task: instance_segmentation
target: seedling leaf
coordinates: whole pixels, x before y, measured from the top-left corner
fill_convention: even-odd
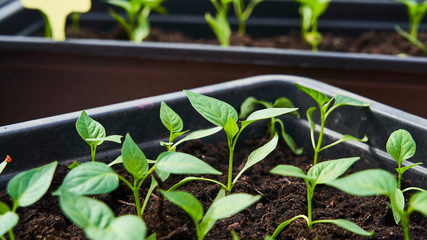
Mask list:
[[[87,141],[87,139],[94,139],[103,138],[107,135],[106,134],[104,127],[98,122],[89,117],[85,111],[84,109],[76,122],[76,127],[77,131],[82,138],[87,144],[91,146],[94,145],[98,145],[102,144],[103,140],[95,141]]]
[[[415,153],[416,149],[416,145],[410,133],[405,130],[401,129],[399,129],[391,134],[387,142],[386,147],[387,151],[393,159],[395,159],[398,164],[399,168],[403,162],[407,159],[412,157]]]
[[[146,233],[146,226],[142,219],[136,216],[132,215],[126,215],[113,219],[109,226],[106,228],[99,228],[94,226],[90,226],[84,230],[89,238],[96,240],[144,240]]]
[[[241,122],[243,123],[241,124],[247,124],[260,120],[267,119],[296,111],[299,108],[267,108],[269,109],[264,109],[256,111],[250,114],[246,120]]]
[[[324,147],[322,147],[320,151],[324,150],[331,147],[341,143],[344,142],[350,141],[367,142],[368,140],[368,138],[365,134],[364,137],[360,139],[350,135],[346,134],[340,139]]]
[[[416,193],[410,198],[410,202],[409,205],[411,209],[419,212],[425,216],[426,218],[427,216],[427,191],[422,191],[417,193]]]
[[[107,141],[114,142],[120,144],[121,142],[121,140],[122,136],[118,135],[111,135],[109,136],[97,138],[87,138],[86,141],[89,142],[100,142]]]
[[[7,212],[11,211],[11,210],[8,205],[3,202],[0,201],[0,215],[2,215],[6,213]]]
[[[214,134],[222,130],[223,128],[219,126],[217,127],[212,128],[208,129],[205,129],[199,130],[192,132],[177,142],[171,147],[172,149],[177,147],[180,144],[186,141],[188,141],[203,138]]]
[[[240,110],[239,119],[243,119],[245,118],[251,113],[255,110],[255,105],[259,103],[259,101],[253,97],[249,97],[244,100],[244,101],[241,105]]]
[[[221,175],[222,173],[216,170],[212,167],[206,163],[199,159],[189,154],[178,152],[164,152],[160,154],[156,163],[157,169],[165,172],[177,174],[208,174]]]
[[[384,170],[378,169],[371,169],[358,172],[350,175],[333,181],[326,184],[337,188],[349,194],[360,196],[364,196],[385,195],[391,197],[397,187],[397,183],[395,179],[392,174]]]
[[[183,91],[187,96],[195,110],[201,114],[204,118],[215,125],[220,126],[224,128],[227,122],[230,116],[236,123],[238,119],[238,115],[236,111],[232,106],[227,103],[211,97],[205,96],[186,90]]]
[[[405,202],[404,196],[402,191],[401,190],[397,188],[395,191],[394,195],[391,198],[392,205],[391,203],[391,205],[394,219],[397,225],[398,224],[400,223],[401,217],[400,213],[404,210]]]
[[[231,216],[245,209],[259,200],[262,196],[255,196],[243,193],[235,193],[237,194],[232,194],[221,198],[213,202],[211,206],[212,210],[211,217],[212,218],[217,220],[226,218]]]
[[[324,94],[316,90],[300,85],[297,83],[295,83],[296,87],[307,94],[315,100],[318,104],[320,108],[327,102],[331,100]]]
[[[138,180],[142,178],[144,174],[148,171],[148,164],[146,156],[144,154],[138,146],[133,140],[130,136],[131,135],[127,134],[124,142],[122,148],[122,156],[123,164],[127,171],[132,174],[135,179]]]
[[[224,125],[224,130],[226,133],[228,140],[228,142],[232,142],[235,135],[239,132],[239,128],[236,122],[230,117],[229,117],[227,122],[225,126]]]
[[[300,168],[290,165],[278,165],[271,170],[270,173],[285,176],[296,177],[305,179],[310,180],[315,180],[315,178],[311,176],[307,176]]]
[[[330,113],[334,109],[341,106],[349,106],[364,107],[368,107],[370,104],[352,98],[344,95],[339,95],[339,94],[334,97],[335,101],[333,105],[329,111]]]
[[[9,211],[3,214],[0,214],[0,236],[2,236],[6,233],[11,229],[17,225],[19,218],[19,217],[16,213]]]
[[[68,173],[64,179],[62,184],[60,188],[61,188],[69,192],[81,195],[91,195],[108,193],[116,189],[119,185],[119,181],[117,176],[114,170],[104,163],[100,162],[87,162],[82,164]],[[61,190],[56,193],[60,194]]]
[[[162,193],[164,197],[184,210],[192,219],[195,224],[198,225],[203,216],[204,213],[203,208],[199,201],[191,194],[186,192],[180,191],[168,192],[161,190],[161,194]]]
[[[45,194],[49,187],[53,177],[53,175],[57,166],[58,162],[55,161],[49,164],[20,173],[10,180],[7,186],[7,191],[12,198],[13,202],[19,206],[22,207],[30,206],[41,198]]]
[[[174,111],[164,102],[161,103],[160,114],[160,118],[164,126],[171,132],[178,132],[182,131],[183,127],[183,122],[179,115]]]
[[[343,174],[352,164],[360,159],[359,157],[354,157],[352,158],[346,158],[334,160],[327,161],[319,163],[311,167],[308,172],[307,175],[316,179],[316,184],[322,184],[330,182],[334,180]]]
[[[351,232],[355,233],[359,235],[366,236],[371,236],[374,234],[374,230],[373,230],[370,232],[368,232],[364,230],[356,224],[347,220],[343,219],[335,219],[333,220],[324,220],[316,221],[314,222],[321,223],[330,223],[334,224]]]

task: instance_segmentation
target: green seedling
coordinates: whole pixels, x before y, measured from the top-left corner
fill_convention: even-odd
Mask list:
[[[64,213],[74,224],[83,229],[89,238],[95,240],[135,240],[155,240],[155,233],[146,239],[146,226],[142,219],[133,215],[124,215],[119,217],[115,217],[113,211],[103,202],[84,196],[62,190],[61,191],[59,200],[60,206]]]
[[[420,191],[412,196],[409,201],[409,205],[406,211],[404,209],[404,203],[405,201],[401,189],[396,188],[397,184],[396,180],[392,174],[384,170],[378,169],[371,169],[369,170],[361,171],[328,183],[328,185],[335,187],[349,194],[359,196],[371,196],[382,195],[386,196],[390,199],[393,212],[398,214],[400,220],[400,224],[403,229],[404,237],[405,240],[410,240],[409,229],[409,217],[412,212],[417,211],[427,217],[427,193],[425,190],[419,189]]]
[[[9,240],[15,240],[13,229],[16,225],[18,223],[19,217],[16,213],[17,207],[26,207],[31,205],[40,200],[47,191],[51,183],[56,168],[58,163],[56,161],[49,164],[20,173],[10,180],[7,186],[7,191],[12,200],[13,205],[11,208],[6,204],[0,201],[0,239],[6,239],[3,235],[9,232]]]
[[[248,169],[265,158],[270,153],[276,148],[278,140],[277,134],[267,143],[251,153],[246,164],[234,179],[232,175],[233,169],[234,152],[237,141],[240,135],[245,128],[252,123],[261,120],[268,119],[292,112],[296,111],[298,108],[273,108],[256,111],[249,115],[246,120],[240,122],[240,128],[238,125],[238,115],[236,110],[229,104],[214,98],[205,96],[186,90],[184,90],[194,109],[204,118],[215,125],[222,128],[226,133],[229,150],[229,159],[228,180],[226,185],[214,180],[204,178],[200,179],[192,178],[187,178],[182,181],[169,190],[173,190],[186,182],[194,180],[204,180],[214,182],[222,186],[230,193],[234,185],[242,174]]]
[[[351,158],[348,158],[326,161],[313,166],[309,170],[305,175],[300,168],[290,165],[278,165],[270,171],[271,173],[286,176],[296,177],[304,179],[307,186],[307,205],[308,211],[307,216],[303,215],[299,215],[281,223],[274,232],[272,236],[273,239],[277,238],[280,233],[288,224],[297,219],[302,218],[307,222],[308,228],[310,230],[312,229],[312,225],[319,223],[331,223],[354,233],[365,236],[372,236],[375,231],[369,232],[365,231],[357,225],[347,220],[342,219],[326,220],[312,220],[312,200],[315,187],[319,184],[327,184],[332,182],[340,176],[355,162],[360,159],[358,157]]]
[[[216,12],[216,17],[212,17],[210,13],[205,13],[205,19],[212,30],[216,36],[221,46],[225,47],[229,47],[229,41],[231,34],[231,29],[227,17],[230,7],[232,0],[210,0],[215,8]]]
[[[107,3],[118,7],[123,9],[126,13],[127,19],[122,16],[115,11],[111,7],[108,11],[111,16],[124,28],[129,38],[132,42],[139,43],[143,41],[149,35],[150,31],[150,27],[149,16],[152,10],[162,14],[168,13],[166,9],[162,4],[165,0],[106,0]]]
[[[97,146],[102,144],[105,141],[109,141],[121,144],[121,135],[116,135],[106,136],[106,132],[104,127],[98,122],[89,117],[84,109],[76,122],[76,129],[79,134],[84,141],[90,146],[92,162],[95,162],[95,157]]]
[[[265,1],[263,0],[251,0],[245,9],[245,4],[243,0],[232,0],[233,2],[235,14],[238,20],[238,31],[240,36],[242,36],[246,34],[246,21],[248,20],[254,9],[260,2]]]
[[[180,191],[169,192],[161,191],[164,197],[184,210],[192,219],[196,227],[197,239],[199,240],[203,240],[205,236],[218,220],[227,218],[245,209],[259,200],[262,196],[255,196],[243,193],[231,194],[225,197],[225,190],[221,189],[217,196],[205,214],[201,203],[191,194],[186,192]]]
[[[274,103],[266,101],[258,100],[253,97],[249,97],[245,99],[240,108],[239,120],[245,118],[256,109],[256,105],[259,104],[263,106],[268,109],[269,108],[295,108],[294,104],[288,98],[282,97],[276,99]],[[283,121],[275,117],[272,117],[268,127],[270,134],[270,139],[272,139],[276,131],[276,123],[278,123],[281,129],[280,133],[287,146],[291,149],[294,154],[298,155],[302,154],[303,148],[298,148],[291,136],[285,132],[285,129]],[[291,114],[298,118],[300,117],[298,110],[290,113]]]
[[[300,4],[299,10],[301,17],[301,33],[303,38],[305,42],[311,45],[313,51],[318,51],[318,46],[322,39],[322,35],[318,31],[318,19],[327,9],[331,0],[293,0]]]
[[[396,171],[398,174],[398,186],[397,184],[398,189],[401,189],[401,181],[403,173],[413,167],[422,164],[421,162],[402,167],[403,162],[408,159],[412,157],[415,153],[416,149],[416,144],[412,137],[410,133],[405,130],[401,129],[392,133],[389,138],[387,142],[386,147],[387,151],[392,158],[397,161],[398,167]]]
[[[345,135],[340,139],[326,146],[322,146],[323,136],[325,125],[326,120],[329,115],[337,108],[343,106],[348,106],[367,107],[370,105],[361,101],[342,95],[337,95],[330,99],[324,94],[316,90],[306,87],[300,85],[296,83],[295,84],[299,89],[307,94],[316,101],[319,107],[320,115],[320,130],[317,142],[315,140],[314,134],[316,127],[316,125],[312,117],[313,112],[317,107],[312,107],[308,109],[306,113],[310,126],[310,132],[312,144],[314,151],[314,164],[317,164],[318,160],[318,156],[320,152],[326,149],[336,145],[343,142],[349,141],[353,141],[366,142],[368,139],[366,135],[363,138],[359,139],[350,135]],[[334,102],[331,107],[332,102]]]
[[[26,8],[33,9],[37,9],[41,11],[46,23],[48,23],[48,27],[45,28],[46,33],[48,33],[50,28],[53,40],[58,41],[65,41],[65,25],[67,16],[71,13],[76,12],[88,12],[91,7],[91,0],[75,0],[71,1],[67,0],[21,0],[22,5]]]
[[[2,173],[8,163],[12,162],[12,160],[8,154],[5,159],[1,164],[0,162],[0,174]]]
[[[160,118],[163,124],[170,132],[169,137],[169,142],[161,142],[161,145],[166,147],[168,151],[175,151],[177,146],[182,143],[188,141],[203,138],[214,134],[218,132],[223,128],[217,127],[209,129],[205,129],[192,132],[174,144],[173,141],[178,137],[190,131],[182,131],[183,127],[183,122],[179,115],[170,108],[166,103],[162,102],[160,110]]]
[[[419,26],[422,20],[427,12],[427,1],[407,0],[394,0],[404,5],[406,5],[409,17],[409,32],[404,31],[400,26],[396,25],[395,29],[399,34],[405,38],[414,45],[418,47],[427,56],[427,48],[418,38]]]
[[[153,180],[148,193],[142,207],[140,202],[139,191],[142,185],[149,176],[155,171],[162,181],[166,180],[170,174],[212,174],[217,175],[222,174],[201,160],[188,154],[177,152],[165,152],[159,155],[156,161],[148,160],[143,152],[128,134],[127,134],[122,147],[122,154],[116,162],[123,163],[124,167],[133,176],[133,181],[130,181],[115,172],[106,164],[99,162],[91,162],[85,163],[72,170],[65,178],[59,190],[54,193],[57,195],[64,191],[82,195],[89,195],[107,193],[112,191],[118,187],[118,179],[122,180],[132,191],[134,195],[137,216],[141,218],[145,208],[150,194],[158,184]],[[148,166],[151,162],[152,166]]]

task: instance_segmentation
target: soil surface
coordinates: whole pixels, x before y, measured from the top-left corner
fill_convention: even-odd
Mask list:
[[[249,240],[264,239],[266,234],[271,234],[280,223],[297,215],[306,214],[306,189],[304,181],[297,178],[273,175],[268,172],[277,164],[290,164],[298,166],[306,172],[311,166],[312,159],[306,156],[295,156],[285,147],[283,142],[279,142],[277,149],[264,160],[247,171],[236,184],[233,191],[261,195],[262,199],[245,210],[227,219],[219,220],[206,237],[206,239],[231,239],[230,231],[234,230],[243,239]],[[315,190],[313,201],[313,219],[335,219],[340,218],[349,220],[357,224],[367,231],[375,229],[375,235],[370,238],[356,235],[330,224],[320,224],[314,225],[312,230],[308,231],[306,223],[302,220],[296,220],[284,229],[278,239],[403,239],[402,229],[394,223],[391,210],[387,205],[387,199],[381,196],[375,197],[356,197],[348,195],[330,187],[319,185]],[[51,196],[51,192],[57,189],[68,170],[65,166],[58,166],[52,185],[48,193],[38,202],[32,206],[18,209],[20,220],[14,231],[17,239],[86,239],[84,232],[74,225],[62,214],[56,197]],[[165,200],[161,218],[158,213],[160,194],[155,190],[150,199],[144,217],[149,233],[157,232],[157,239],[167,240],[176,239],[176,240],[195,239],[195,228],[193,222],[180,208]],[[226,174],[228,166],[228,151],[226,143],[220,143],[216,145],[207,144],[197,140],[184,145],[180,150],[195,155],[220,171]],[[135,214],[132,192],[121,182],[119,188],[110,194],[105,194],[93,197],[105,202],[112,208],[116,215]],[[208,182],[189,182],[178,190],[189,191],[198,198],[206,210],[212,202],[219,190],[218,186]],[[265,143],[265,139],[254,141],[246,141],[244,147],[236,150],[235,159],[235,176],[243,166],[250,152]],[[412,213],[411,218],[411,236],[413,240],[426,239],[427,233],[426,229],[427,219],[417,213]],[[173,175],[164,184],[165,189],[187,176]],[[11,201],[6,192],[2,191],[0,195],[0,200],[10,205]],[[115,167],[116,171],[130,180],[129,176],[122,167]],[[149,185],[147,180],[140,192],[141,198],[145,196]],[[225,183],[226,179],[225,174],[219,177],[207,176]]]
[[[319,46],[319,51],[351,52],[394,55],[403,54],[414,56],[425,56],[422,51],[401,36],[395,32],[378,32],[370,31],[355,37],[335,35],[331,33],[324,33],[322,42]],[[292,31],[287,35],[282,35],[265,38],[256,38],[249,35],[239,36],[236,32],[231,36],[230,45],[235,46],[247,46],[290,49],[300,49],[311,50],[310,46],[302,41],[301,34],[297,31]],[[143,41],[162,42],[195,43],[219,45],[219,42],[215,39],[194,39],[178,31],[165,31],[159,28],[154,27],[151,31],[150,36]],[[110,33],[81,28],[80,31],[76,31],[71,28],[67,28],[67,38],[92,38],[111,39],[128,40],[127,36],[121,27],[116,27]],[[418,38],[421,42],[427,44],[427,33],[419,33]]]

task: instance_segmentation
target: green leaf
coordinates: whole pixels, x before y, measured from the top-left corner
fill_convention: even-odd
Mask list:
[[[11,210],[8,205],[3,202],[0,201],[0,215],[2,215],[6,213],[7,212],[11,211]]]
[[[83,140],[89,144],[90,146],[94,145],[98,145],[102,144],[102,140],[94,142],[85,140],[87,139],[91,139],[102,138],[106,136],[106,133],[104,127],[98,122],[89,117],[85,111],[84,109],[76,122],[76,127],[77,131]]]
[[[427,191],[420,191],[422,192],[415,193],[410,199],[409,203],[409,207],[411,211],[414,210],[419,212],[425,216],[426,218],[427,216]]]
[[[122,155],[121,155],[120,156],[119,155],[116,159],[107,165],[110,167],[117,164],[123,163]]]
[[[14,203],[21,207],[26,207],[31,205],[39,200],[47,191],[49,187],[53,177],[53,175],[57,166],[58,162],[55,161],[49,164],[20,173],[10,180],[7,186],[7,191],[12,198]]]
[[[364,107],[368,107],[370,104],[352,98],[344,95],[339,95],[339,94],[334,97],[335,101],[331,109],[336,108],[342,106],[349,106]]]
[[[72,170],[66,175],[60,188],[61,188],[69,192],[81,195],[92,195],[108,193],[116,189],[119,184],[119,180],[114,170],[104,163],[100,162],[87,162],[82,164],[78,167]]]
[[[374,234],[374,230],[373,230],[370,232],[368,232],[364,230],[356,224],[347,220],[343,219],[335,219],[333,220],[325,220],[317,221],[315,222],[322,223],[330,223],[334,224],[351,232],[355,233],[359,235],[366,236],[371,236]]]
[[[120,144],[121,142],[121,140],[122,136],[118,135],[111,135],[109,136],[97,138],[87,138],[86,141],[88,142],[92,142],[107,141],[114,142]]]
[[[220,126],[224,128],[227,122],[230,116],[236,123],[238,120],[238,115],[235,109],[229,104],[219,100],[211,97],[205,96],[186,90],[184,91],[190,101],[192,105],[195,109],[200,114],[207,120],[215,125]]]
[[[138,146],[133,140],[130,136],[131,135],[127,134],[124,142],[122,148],[122,156],[123,164],[127,171],[137,180],[141,179],[143,176],[148,170],[148,164],[146,156],[144,154]]]
[[[222,130],[223,128],[219,126],[212,128],[199,130],[192,132],[173,145],[171,148],[175,148],[180,144],[187,141],[204,138],[205,137],[210,136]]]
[[[368,138],[365,134],[364,137],[360,139],[350,135],[346,134],[340,139],[320,149],[322,150],[319,151],[322,151],[326,149],[341,143],[343,142],[352,141],[367,142],[368,140]]]
[[[112,221],[107,228],[99,228],[95,226],[90,226],[85,229],[85,231],[89,238],[96,240],[144,240],[146,233],[146,226],[142,219],[134,215],[125,215],[114,219]]]
[[[307,176],[300,168],[290,165],[279,165],[270,170],[270,173],[285,176],[296,177],[305,179],[310,180],[315,180],[315,178],[311,176]]]
[[[212,213],[214,209],[212,208],[212,204],[211,206],[206,213],[203,218],[201,223],[200,224],[200,231],[202,236],[205,236],[210,230],[213,227],[217,220],[212,218]],[[222,198],[226,196],[225,189],[223,188],[221,188],[214,200],[213,202],[215,202]]]
[[[387,142],[386,147],[387,151],[393,159],[395,159],[398,164],[399,168],[403,162],[407,159],[412,157],[415,153],[416,149],[416,145],[410,133],[405,130],[401,129],[392,133],[389,138]]]
[[[175,112],[164,102],[161,103],[160,114],[160,118],[164,126],[171,132],[178,132],[182,131],[183,127],[183,122],[179,115]]]
[[[313,148],[314,149],[316,149],[316,143],[314,138],[314,134],[316,126],[314,121],[312,117],[312,114],[315,109],[317,109],[314,107],[310,107],[306,112],[307,119],[310,125],[310,132],[311,140]]]
[[[67,167],[70,169],[73,169],[81,165],[76,161],[75,161]]]
[[[287,98],[283,97],[280,97],[276,99],[272,106],[275,108],[295,108],[295,106],[291,100]],[[295,111],[290,113],[298,118],[300,117],[300,115],[298,111]]]
[[[111,223],[114,218],[114,215],[111,209],[104,203],[98,200],[93,199],[88,197],[64,191],[60,193],[59,203],[61,208],[64,213],[73,223],[82,228],[85,229],[91,226],[99,228],[105,228]]]
[[[160,191],[164,197],[170,201],[184,210],[192,219],[196,226],[197,225],[198,225],[203,216],[204,213],[203,208],[199,201],[191,194],[186,192],[180,191],[167,192],[162,190],[160,190]]]
[[[0,215],[0,236],[2,236],[6,233],[11,229],[12,229],[17,225],[19,218],[19,216],[15,213],[10,211]]]
[[[350,175],[333,181],[326,184],[337,188],[349,194],[360,196],[366,196],[385,195],[389,197],[393,195],[397,185],[396,179],[394,178],[392,174],[384,170],[378,169],[371,169],[358,172]]]
[[[297,83],[295,83],[296,87],[307,94],[315,100],[318,104],[321,109],[322,107],[322,106],[330,100],[326,95],[316,90],[300,85]]]
[[[334,180],[343,174],[352,164],[360,159],[359,157],[353,157],[351,158],[345,158],[334,160],[325,161],[315,165],[310,168],[307,174],[307,175],[316,179],[316,184],[324,184],[330,182]]]
[[[221,198],[213,202],[211,206],[212,210],[211,218],[218,220],[226,218],[231,216],[245,209],[256,202],[261,199],[261,196],[256,196],[248,194],[242,193],[238,193],[234,194],[231,194],[227,196]]]
[[[250,97],[246,98],[242,104],[241,103],[240,110],[239,119],[243,119],[245,118],[251,113],[255,110],[255,106],[257,105],[259,101],[253,97]]]
[[[106,0],[106,3],[119,7],[120,7],[126,11],[127,12],[131,12],[132,10],[132,6],[131,8],[130,2],[121,0]]]
[[[196,157],[189,154],[178,152],[164,152],[160,154],[156,163],[157,169],[166,172],[177,174],[208,174],[221,175],[222,173],[218,171],[206,163]]]
[[[185,130],[187,131],[176,132],[172,133],[172,139],[174,139],[188,132],[190,130]]]
[[[391,200],[392,204],[391,205],[394,219],[397,225],[399,223],[401,219],[401,212],[403,212],[405,204],[405,199],[403,193],[400,189],[396,188],[395,191],[394,195],[391,196]]]
[[[156,234],[157,233],[153,233],[144,240],[156,240],[157,239]]]
[[[278,137],[277,132],[272,139],[264,145],[259,148],[255,150],[250,154],[246,163],[242,170],[239,173],[233,181],[233,184],[237,181],[240,176],[248,169],[264,159],[276,148],[278,141]]]
[[[401,168],[397,168],[395,169],[398,173],[402,174],[409,169],[415,166],[423,164],[424,163],[414,163],[416,164],[412,164]]]
[[[148,19],[146,15],[145,17],[144,14],[140,13],[138,16],[138,22],[133,32],[134,32],[134,37],[133,41],[137,43],[143,42],[142,41],[146,38],[147,38],[150,33],[150,24]]]
[[[224,131],[226,132],[227,138],[229,143],[234,141],[233,140],[234,136],[239,132],[239,128],[236,122],[230,117],[229,117],[227,122],[225,126],[224,127]]]
[[[247,124],[260,120],[267,119],[285,114],[290,113],[294,111],[298,110],[298,108],[267,108],[269,109],[264,109],[256,111],[249,115],[247,119],[244,121],[242,121],[242,124]]]

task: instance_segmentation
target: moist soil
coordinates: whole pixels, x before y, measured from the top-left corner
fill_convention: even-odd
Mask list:
[[[285,147],[284,143],[280,142],[278,148],[264,160],[247,171],[236,184],[233,189],[234,193],[242,192],[262,196],[262,199],[245,210],[227,219],[219,220],[206,237],[206,239],[231,239],[230,231],[234,230],[242,239],[251,240],[264,239],[266,234],[271,234],[280,223],[297,215],[306,214],[306,189],[304,181],[297,178],[273,175],[268,172],[278,164],[290,164],[300,167],[306,172],[312,165],[312,159],[306,155],[295,156]],[[340,218],[349,220],[357,224],[367,231],[375,230],[374,236],[370,238],[356,235],[330,224],[316,224],[310,232],[304,220],[296,220],[286,227],[277,239],[403,239],[402,229],[394,223],[391,209],[387,206],[388,200],[383,196],[371,197],[356,197],[345,194],[336,189],[322,185],[317,185],[313,201],[313,219],[335,219]],[[24,208],[18,208],[17,212],[20,217],[19,223],[14,229],[16,239],[86,239],[84,232],[70,222],[62,213],[58,205],[58,198],[51,196],[51,192],[57,189],[68,170],[66,166],[60,165],[56,171],[52,185],[45,196],[34,205]],[[149,233],[157,232],[157,239],[166,240],[178,240],[195,239],[196,234],[194,225],[190,218],[178,207],[165,200],[160,216],[159,211],[160,193],[155,189],[150,199],[144,217]],[[222,172],[226,174],[228,165],[228,149],[226,143],[208,144],[198,140],[186,144],[180,150],[194,155]],[[108,204],[117,216],[125,214],[135,214],[133,197],[131,191],[121,182],[119,188],[110,194],[105,194],[93,197]],[[188,183],[178,189],[190,192],[198,198],[205,210],[209,207],[219,190],[218,186],[208,182],[197,181]],[[254,138],[258,140],[246,141],[243,147],[236,150],[234,177],[243,166],[250,152],[267,142],[267,138]],[[420,214],[414,212],[411,216],[411,226],[410,230],[412,239],[427,239],[427,219]],[[164,188],[169,187],[186,176],[173,175],[164,184]],[[11,204],[10,199],[4,190],[0,195],[0,201]],[[119,165],[115,170],[130,180],[130,175]],[[149,184],[148,180],[143,186],[140,192],[140,196],[146,196]],[[221,176],[206,176],[226,183],[226,178],[225,174]]]
[[[319,47],[319,51],[346,52],[395,55],[401,54],[413,56],[425,56],[422,51],[401,36],[395,32],[381,32],[369,31],[356,36],[337,35],[332,33],[324,33],[322,41]],[[241,37],[237,33],[233,33],[230,39],[230,45],[235,46],[245,46],[275,48],[311,50],[310,46],[303,41],[299,31],[292,31],[285,35],[281,35],[265,38],[253,37],[247,34]],[[195,39],[178,31],[166,31],[160,28],[153,27],[149,36],[143,41],[160,42],[195,43],[219,45],[219,42],[215,39]],[[69,27],[67,30],[67,38],[98,38],[105,39],[128,40],[127,36],[121,27],[117,27],[109,32],[104,32],[82,28],[78,32]],[[422,43],[427,43],[427,33],[419,33],[418,38]]]

